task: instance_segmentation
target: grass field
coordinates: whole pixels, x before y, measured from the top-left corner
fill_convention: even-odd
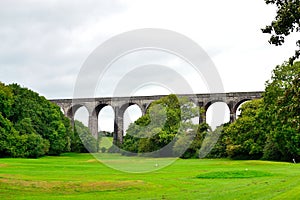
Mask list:
[[[78,154],[68,153],[58,157],[45,157],[37,159],[0,159],[0,199],[117,199],[300,199],[300,165],[290,163],[259,161],[243,161],[196,159],[184,160],[180,159],[165,168],[147,173],[128,173],[112,169],[99,162],[91,154]],[[101,159],[116,164],[125,165],[129,163],[136,163],[136,165],[143,165],[143,162],[151,163],[151,159],[140,160],[137,158],[125,158],[117,155],[101,154]],[[169,158],[164,158],[159,161],[162,162]]]

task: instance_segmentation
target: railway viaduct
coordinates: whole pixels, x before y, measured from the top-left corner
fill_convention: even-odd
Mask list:
[[[129,106],[133,105],[137,105],[141,110],[143,115],[145,114],[147,109],[152,102],[167,95],[158,95],[156,96],[144,96],[122,97],[89,98],[69,99],[55,99],[50,101],[57,104],[63,111],[65,115],[71,120],[72,124],[74,124],[74,117],[76,112],[80,107],[84,106],[87,110],[89,114],[89,121],[88,126],[94,136],[97,136],[98,132],[98,115],[101,109],[108,105],[112,107],[114,111],[114,142],[123,142],[123,122],[124,124],[123,116],[125,111]],[[205,112],[199,117],[199,123],[206,121],[206,111],[208,110],[209,106],[216,102],[222,102],[226,103],[230,111],[230,122],[233,122],[236,118],[236,113],[239,106],[244,102],[249,100],[261,98],[263,92],[259,91],[253,92],[241,92],[219,93],[195,94],[188,94],[176,95],[179,97],[187,97],[191,101],[197,106],[204,109]]]

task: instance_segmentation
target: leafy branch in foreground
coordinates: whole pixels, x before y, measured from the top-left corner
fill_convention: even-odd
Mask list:
[[[273,44],[277,46],[282,45],[285,41],[285,37],[289,35],[293,32],[300,32],[300,0],[265,0],[266,4],[275,4],[277,7],[277,14],[275,18],[276,19],[271,22],[271,24],[262,29],[262,32],[265,33],[271,34],[269,41],[270,44]],[[295,60],[300,57],[300,40],[296,40],[296,46],[299,48],[295,50],[295,54],[291,57],[289,59],[289,64],[291,64],[292,65]]]

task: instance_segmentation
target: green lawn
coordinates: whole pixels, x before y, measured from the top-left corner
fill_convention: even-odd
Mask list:
[[[37,159],[0,159],[0,199],[111,199],[252,199],[300,199],[300,164],[278,162],[256,161],[234,161],[223,159],[222,160],[196,159],[184,160],[180,159],[165,168],[154,170],[158,166],[153,165],[154,162],[163,163],[167,163],[171,160],[169,158],[159,159],[145,159],[122,157],[117,155],[103,154],[98,155],[104,163],[113,163],[116,165],[128,166],[140,168],[144,166],[150,168],[150,164],[154,171],[146,173],[128,173],[110,168],[99,162],[91,154],[78,154],[68,153],[58,157],[45,157]]]

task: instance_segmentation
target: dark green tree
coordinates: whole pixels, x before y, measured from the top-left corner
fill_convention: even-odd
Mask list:
[[[13,99],[13,94],[10,88],[6,86],[2,83],[0,81],[0,113],[1,113],[3,117],[7,118],[9,116],[12,109]]]
[[[289,35],[290,33],[295,32],[300,32],[300,0],[265,0],[266,4],[275,4],[277,7],[277,14],[275,18],[276,19],[271,22],[271,24],[262,29],[263,33],[267,33],[272,35],[271,36],[268,43],[272,44],[277,45],[275,46],[282,45],[285,41],[285,37]],[[300,40],[297,40],[296,43],[298,49],[295,50],[295,54],[289,59],[289,63],[292,64],[300,55]]]
[[[58,155],[63,152],[70,150],[70,123],[67,123],[67,121],[61,112],[59,107],[45,99],[45,98],[30,90],[25,88],[21,88],[18,84],[12,84],[8,86],[11,90],[13,94],[13,102],[11,112],[8,118],[12,123],[14,123],[18,131],[22,132],[26,132],[29,134],[33,132],[25,129],[34,129],[35,133],[40,135],[44,139],[48,140],[50,144],[49,150],[48,154],[54,155]]]
[[[229,136],[227,131],[225,134],[225,130],[230,126],[230,123],[229,122],[217,127],[214,131],[210,132],[211,136],[208,141],[209,143],[209,145],[213,145],[209,152],[206,156],[206,158],[224,158],[228,157],[228,155],[226,151],[227,145],[227,144],[229,141]],[[202,145],[205,145],[205,141],[204,144]],[[218,139],[217,140],[217,141],[214,140]],[[212,138],[212,142],[211,140]]]
[[[258,100],[254,100],[244,103],[241,107],[241,114],[235,122],[224,128],[224,133],[226,136],[225,142],[226,144],[226,152],[228,156],[232,158],[243,159],[260,159],[263,155],[263,151],[266,140],[266,133],[262,127],[264,123],[264,118],[263,103],[262,98]]]
[[[283,160],[300,159],[300,137],[299,126],[300,122],[299,117],[299,104],[300,100],[299,95],[300,95],[299,86],[300,62],[295,62],[294,65],[284,64],[276,67],[273,72],[271,81],[267,82],[264,97],[264,111],[267,117],[265,121],[266,122],[265,127],[269,132],[267,144],[265,148],[265,153],[264,158],[267,159]]]
[[[70,150],[70,139],[73,134],[70,122],[61,112],[59,107],[29,89],[23,88],[16,84],[12,84],[7,86],[0,82],[0,141],[1,145],[0,150],[0,157],[38,157],[46,154],[57,155],[63,152]]]

